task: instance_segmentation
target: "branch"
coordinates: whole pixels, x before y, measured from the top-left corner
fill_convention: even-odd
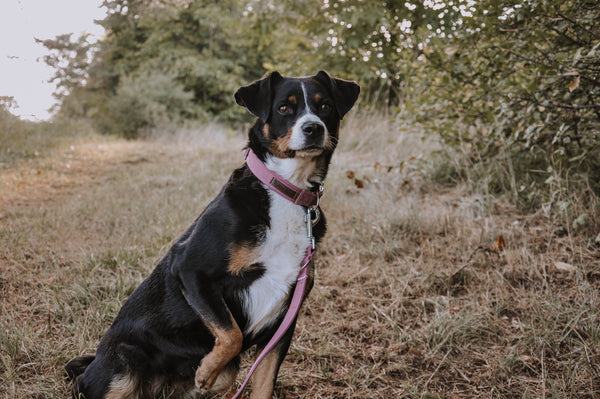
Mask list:
[[[595,32],[591,31],[577,22],[560,13],[557,14],[561,17],[561,18],[570,22],[570,23],[593,36],[598,36],[598,32]]]

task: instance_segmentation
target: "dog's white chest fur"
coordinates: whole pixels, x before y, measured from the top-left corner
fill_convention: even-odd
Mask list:
[[[260,249],[261,256],[256,260],[265,266],[265,274],[250,285],[246,292],[245,305],[246,313],[249,320],[245,330],[246,334],[255,334],[265,327],[271,324],[281,311],[290,291],[291,285],[295,282],[310,241],[307,236],[303,208],[288,201],[270,190],[271,205],[269,210],[270,222],[270,227],[266,232],[265,240]]]
[[[310,244],[304,220],[304,212],[303,208],[291,202],[270,190],[270,228],[266,231],[266,235],[263,243],[260,247],[260,257],[256,260],[265,266],[265,273],[249,286],[245,294],[244,305],[248,319],[248,323],[245,329],[245,334],[255,334],[272,323],[283,309],[283,305],[290,292],[290,288],[296,280],[298,274],[307,249]]]

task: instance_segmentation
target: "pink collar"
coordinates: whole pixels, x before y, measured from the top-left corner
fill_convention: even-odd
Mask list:
[[[318,194],[312,191],[299,188],[268,168],[266,166],[250,148],[245,149],[246,163],[251,171],[258,179],[280,195],[294,203],[306,207],[318,206],[319,198],[322,192],[321,188]]]

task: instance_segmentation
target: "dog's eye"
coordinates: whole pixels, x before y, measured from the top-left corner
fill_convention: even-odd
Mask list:
[[[290,111],[290,107],[287,105],[281,105],[278,110],[279,112],[280,113],[284,115],[288,114]]]
[[[331,106],[329,104],[323,103],[325,104],[321,104],[320,109],[321,112],[325,113],[329,113],[331,110]]]

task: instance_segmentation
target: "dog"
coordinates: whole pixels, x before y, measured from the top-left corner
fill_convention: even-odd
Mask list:
[[[318,243],[327,231],[323,213],[308,235],[304,207],[288,200],[259,180],[245,164],[233,172],[217,196],[174,244],[149,276],[127,299],[111,326],[101,340],[95,355],[86,355],[73,359],[64,367],[72,381],[73,398],[100,399],[174,397],[198,389],[221,394],[231,392],[240,364],[240,353],[255,345],[259,353],[274,334],[285,315],[307,247],[311,245],[310,236]],[[319,71],[315,76],[288,79],[276,71],[236,91],[235,100],[258,118],[249,130],[247,147],[267,168],[301,189],[315,191],[324,183],[332,155],[337,145],[340,122],[358,98],[360,87],[354,82],[333,77],[324,71]],[[279,369],[290,345],[295,324],[295,322],[258,367],[252,379],[252,399],[272,398]],[[309,273],[305,296],[312,289],[313,275]]]

